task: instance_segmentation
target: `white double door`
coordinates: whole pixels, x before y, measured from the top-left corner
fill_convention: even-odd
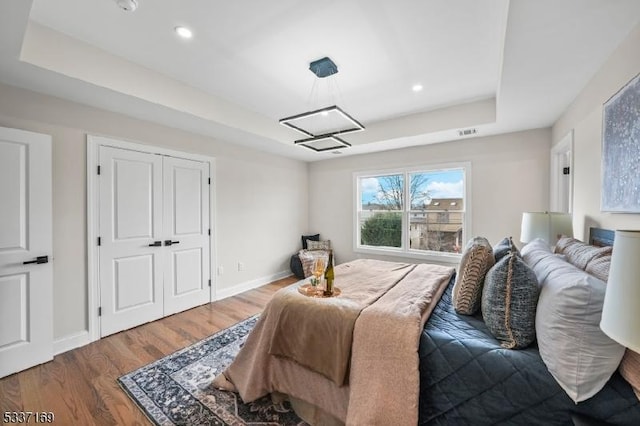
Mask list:
[[[104,336],[173,314],[211,301],[210,272],[209,163],[105,146],[99,146],[99,232],[100,336]]]
[[[53,318],[52,243],[52,205],[51,136],[0,127],[0,378],[52,359],[53,355]]]

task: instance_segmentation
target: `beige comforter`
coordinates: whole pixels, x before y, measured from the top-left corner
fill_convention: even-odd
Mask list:
[[[361,263],[347,264],[337,269],[340,289],[344,292],[338,297],[320,299],[301,296],[294,288],[277,292],[269,303],[268,314],[273,320],[273,326],[264,332],[271,333],[270,354],[289,358],[302,365],[329,378],[340,386],[348,382],[347,374],[351,354],[353,330],[357,319],[363,309],[372,304],[413,270],[415,265],[407,264]]]
[[[280,392],[314,405],[322,412],[350,425],[416,425],[418,418],[419,378],[417,349],[421,329],[447,284],[454,270],[444,266],[423,264],[416,265],[368,260],[357,260],[336,267],[336,286],[342,289],[342,295],[337,298],[314,300],[323,309],[332,304],[339,306],[344,302],[360,312],[353,326],[353,330],[348,385],[341,386],[321,372],[314,371],[289,357],[270,355],[274,330],[279,326],[279,309],[273,309],[268,305],[235,360],[214,382],[215,387],[238,391],[244,401],[252,401],[269,393]],[[295,285],[279,291],[275,298],[304,304],[312,300],[298,293]],[[310,332],[302,323],[298,331],[304,333]],[[338,353],[344,353],[344,348],[340,348]],[[347,277],[363,277],[352,280]],[[326,344],[337,345],[335,341]]]

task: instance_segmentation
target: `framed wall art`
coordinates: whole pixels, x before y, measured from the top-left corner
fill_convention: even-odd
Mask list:
[[[604,104],[603,112],[601,210],[605,212],[640,213],[640,74],[638,74]]]

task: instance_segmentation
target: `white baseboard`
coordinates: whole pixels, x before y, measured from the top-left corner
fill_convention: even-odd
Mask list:
[[[274,281],[291,276],[291,271],[283,271],[264,277],[238,284],[234,286],[216,291],[216,300],[224,299],[267,284]],[[91,343],[89,332],[85,330],[54,340],[53,345],[53,350],[55,356],[68,351]]]
[[[232,286],[233,287],[216,290],[215,300],[221,300],[262,286],[274,281],[285,278],[292,275],[292,274],[289,270],[276,273],[269,276],[263,277],[242,283]]]
[[[85,330],[54,340],[53,345],[53,350],[55,356],[73,349],[89,344],[91,341],[89,337],[89,332]]]

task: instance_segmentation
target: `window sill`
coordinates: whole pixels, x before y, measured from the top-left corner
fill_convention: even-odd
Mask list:
[[[353,252],[364,254],[383,256],[387,256],[399,258],[419,259],[424,261],[442,264],[442,263],[449,264],[453,264],[457,265],[463,255],[454,253],[444,253],[431,251],[427,253],[422,253],[414,251],[407,251],[390,249],[378,248],[356,247]]]

